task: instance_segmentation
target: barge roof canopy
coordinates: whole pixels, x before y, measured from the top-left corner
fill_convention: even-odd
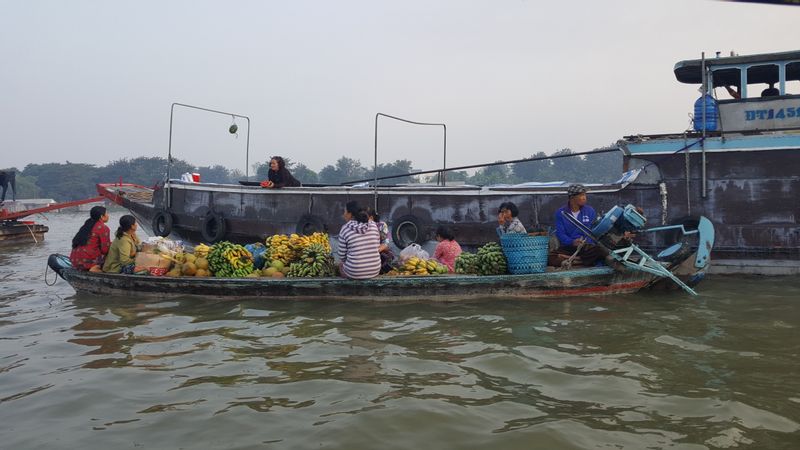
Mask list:
[[[796,62],[786,66],[786,80],[800,80],[800,50],[793,51],[737,56],[707,58],[705,62],[706,66],[712,69],[716,66],[736,66],[743,67],[754,66],[763,67],[768,66],[772,63],[779,63]],[[700,84],[702,80],[702,59],[679,61],[674,68],[674,74],[679,82],[690,84]],[[775,70],[757,70],[749,69],[748,74],[748,83],[776,83]],[[714,79],[714,86],[739,85],[739,75],[731,72],[716,72]]]

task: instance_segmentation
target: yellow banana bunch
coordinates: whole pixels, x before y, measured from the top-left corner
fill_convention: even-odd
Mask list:
[[[267,257],[270,261],[279,260],[286,264],[293,260],[292,253],[293,253],[290,247],[290,237],[286,235],[274,235],[266,238],[267,252]]]
[[[407,260],[400,269],[402,274],[407,275],[426,275],[447,273],[447,268],[434,259],[427,260],[416,257],[412,257]]]
[[[206,258],[211,248],[208,245],[204,244],[200,244],[194,247],[194,253],[196,257],[201,257]]]
[[[320,232],[316,232],[309,236],[310,243],[314,244],[314,243],[323,245],[327,252],[331,253],[331,247],[328,234]]]

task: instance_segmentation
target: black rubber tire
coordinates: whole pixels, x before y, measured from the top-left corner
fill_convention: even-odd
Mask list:
[[[222,240],[226,233],[226,222],[222,214],[211,211],[207,214],[202,221],[200,229],[203,239],[208,243],[212,244]]]
[[[153,234],[157,236],[164,237],[169,236],[172,230],[173,224],[173,218],[172,214],[166,211],[162,210],[157,212],[153,218],[151,223]]]
[[[300,219],[297,224],[295,232],[299,235],[310,235],[316,232],[327,232],[327,227],[321,217],[311,214],[305,214]]]
[[[402,249],[413,243],[421,244],[426,240],[424,235],[422,226],[420,221],[416,216],[410,215],[406,215],[392,221],[392,227],[391,234],[393,242],[398,248]]]

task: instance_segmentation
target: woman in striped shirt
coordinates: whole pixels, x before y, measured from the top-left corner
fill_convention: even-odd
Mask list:
[[[338,256],[340,260],[340,272],[343,277],[354,279],[369,279],[378,275],[381,267],[381,260],[379,252],[380,238],[379,230],[374,222],[369,221],[366,210],[360,207],[357,202],[351,201],[346,204],[343,216],[346,222],[340,230],[338,238]]]

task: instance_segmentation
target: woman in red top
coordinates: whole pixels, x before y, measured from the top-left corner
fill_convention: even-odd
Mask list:
[[[106,208],[101,206],[94,206],[90,211],[90,218],[86,220],[75,236],[72,241],[72,250],[70,256],[70,260],[74,268],[78,270],[97,272],[102,272],[101,267],[105,256],[108,252],[111,243],[110,238],[110,230],[105,224],[109,219]]]
[[[436,248],[433,256],[441,263],[447,266],[450,273],[454,272],[454,266],[456,258],[463,252],[460,246],[454,239],[452,232],[445,226],[438,226],[436,233],[436,238],[439,243]]]

